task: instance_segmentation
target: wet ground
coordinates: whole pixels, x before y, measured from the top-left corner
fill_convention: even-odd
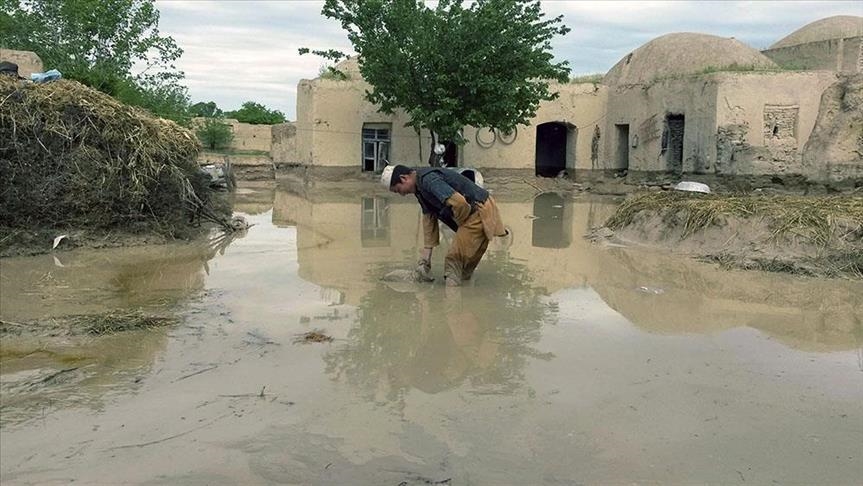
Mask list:
[[[543,484],[652,483],[859,484],[863,472],[863,283],[722,270],[710,265],[631,249],[593,246],[581,236],[604,221],[617,203],[612,199],[496,195],[512,237],[493,244],[468,287],[382,283],[380,276],[416,261],[421,235],[417,206],[410,199],[348,191],[295,194],[288,189],[241,187],[235,209],[255,225],[246,235],[216,249],[203,244],[62,252],[54,255],[0,260],[0,318],[8,322],[51,321],[66,315],[134,309],[180,317],[179,325],[103,336],[48,336],[41,331],[2,335],[0,363],[0,475],[4,484],[130,483],[143,484]],[[301,335],[314,330],[334,340],[305,343]],[[440,276],[444,247],[435,252],[432,270]]]

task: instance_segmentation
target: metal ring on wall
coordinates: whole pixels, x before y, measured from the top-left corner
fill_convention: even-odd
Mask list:
[[[510,132],[506,133],[500,130],[495,130],[497,137],[503,145],[510,145],[516,140],[518,135],[518,131],[517,127],[513,127],[513,128]]]
[[[476,131],[475,137],[477,145],[483,148],[490,148],[495,142],[497,135],[494,129],[489,128],[485,129],[491,134],[491,141],[482,140],[480,136],[480,132],[484,130],[481,128]]]

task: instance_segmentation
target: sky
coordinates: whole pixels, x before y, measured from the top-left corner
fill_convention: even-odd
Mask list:
[[[315,78],[325,61],[313,55],[298,56],[297,48],[352,50],[339,23],[320,15],[322,1],[304,0],[261,1],[193,0],[155,0],[161,15],[159,26],[161,33],[172,37],[185,52],[176,67],[184,72],[192,101],[215,101],[222,110],[237,109],[244,101],[255,101],[283,112],[289,120],[295,120],[297,83],[302,79]],[[672,32],[696,32],[735,38],[757,49],[763,49],[809,22],[833,15],[863,15],[863,2],[857,1],[588,1],[546,0],[541,5],[548,16],[564,15],[564,23],[573,30],[552,42],[555,59],[569,61],[573,75],[606,72],[623,56],[655,37]]]

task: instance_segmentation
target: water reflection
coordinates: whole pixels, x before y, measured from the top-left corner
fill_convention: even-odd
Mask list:
[[[863,304],[856,296],[863,294],[860,282],[798,278],[780,274],[727,271],[683,257],[628,248],[599,248],[582,238],[589,228],[602,223],[614,211],[617,201],[601,198],[578,200],[550,192],[527,201],[508,199],[505,194],[496,194],[503,218],[512,231],[511,237],[495,241],[478,269],[471,307],[491,309],[477,317],[483,330],[498,326],[485,321],[496,320],[516,327],[516,317],[497,299],[514,291],[543,297],[567,288],[592,287],[607,303],[639,328],[650,333],[709,333],[742,326],[755,328],[797,349],[822,351],[860,348]],[[357,337],[398,332],[402,342],[410,336],[436,336],[431,326],[444,326],[446,301],[442,291],[405,296],[380,287],[377,280],[387,269],[410,266],[422,245],[419,211],[409,198],[317,193],[312,199],[285,191],[277,192],[274,219],[295,221],[298,229],[300,276],[319,285],[345,292],[345,302],[361,307],[364,317],[354,332]],[[411,304],[401,311],[386,302],[399,296]],[[385,356],[413,355],[408,346],[384,352]],[[439,269],[447,241],[435,253],[434,268]],[[396,346],[383,337],[375,346]],[[390,246],[376,246],[370,242],[387,240]],[[365,326],[371,326],[378,330],[366,335]],[[433,324],[422,323],[437,312]],[[374,349],[371,341],[359,347]],[[421,326],[408,331],[405,326]]]
[[[209,261],[233,240],[224,237],[195,243],[95,250],[83,249],[49,255],[2,259],[0,319],[14,323],[29,322],[50,323],[65,316],[116,313],[140,309],[149,314],[172,316],[179,312],[178,305],[204,288]],[[157,355],[164,350],[168,342],[168,329],[160,328],[95,337],[72,330],[70,335],[59,338],[36,326],[24,327],[24,334],[3,333],[0,354],[0,404],[3,425],[20,422],[44,414],[50,409],[76,405],[99,408],[105,395],[135,389],[143,376],[149,372]]]
[[[572,205],[566,203],[564,196],[556,193],[544,193],[535,197],[533,204],[533,213],[532,246],[542,248],[566,248],[570,246],[571,242],[572,214]]]
[[[363,197],[361,205],[361,240],[363,247],[390,246],[390,229],[388,212],[389,208],[389,203],[387,199],[382,197]]]
[[[550,355],[539,352],[533,346],[539,339],[543,323],[553,321],[555,309],[544,302],[541,291],[529,285],[531,278],[525,266],[508,260],[505,254],[499,253],[490,257],[498,273],[492,285],[460,288],[430,287],[417,291],[401,292],[379,283],[361,299],[359,319],[348,334],[349,343],[325,355],[327,370],[335,379],[356,385],[372,401],[401,408],[411,388],[430,394],[441,392],[467,383],[475,394],[508,394],[524,386],[524,369],[528,358],[551,359]]]

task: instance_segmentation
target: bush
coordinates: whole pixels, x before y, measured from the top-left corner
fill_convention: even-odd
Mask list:
[[[213,150],[224,149],[230,146],[233,139],[233,133],[230,125],[218,118],[206,118],[196,132],[198,138],[205,148]]]

